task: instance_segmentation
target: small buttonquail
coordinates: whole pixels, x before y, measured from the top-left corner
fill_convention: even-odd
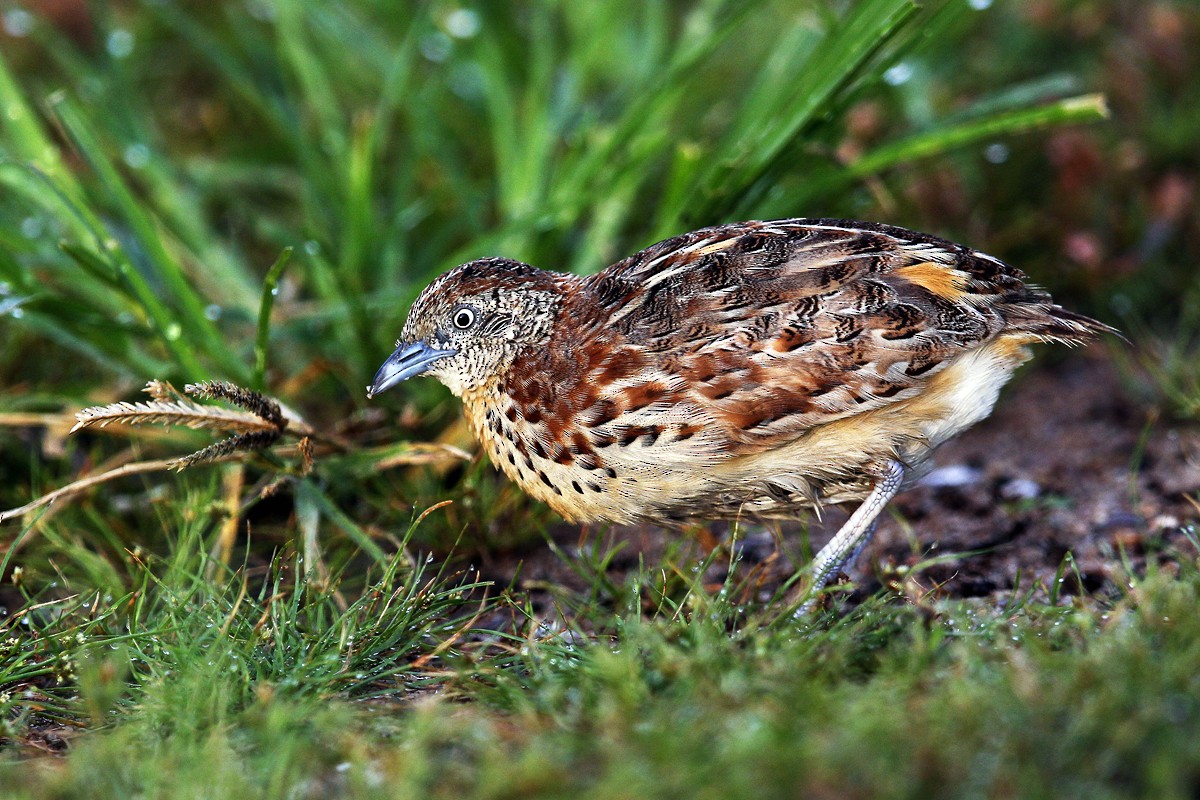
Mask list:
[[[545,271],[501,257],[476,260],[445,273],[423,291],[411,309],[399,341],[367,391],[372,396],[420,373],[435,376],[463,400],[469,423],[493,460],[515,482],[569,520],[675,523],[695,518],[792,517],[805,508],[856,501],[861,504],[812,565],[812,590],[818,590],[865,541],[885,504],[914,477],[935,447],[990,413],[1001,387],[1028,357],[1032,342],[1084,343],[1112,328],[1058,306],[1019,271],[995,258],[939,238],[881,224],[825,219],[790,219],[714,226],[664,240],[588,278]]]

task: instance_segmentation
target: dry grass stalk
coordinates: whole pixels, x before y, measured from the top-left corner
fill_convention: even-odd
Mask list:
[[[179,470],[198,464],[226,458],[236,453],[261,450],[277,442],[290,425],[278,402],[258,392],[223,381],[206,381],[184,386],[187,394],[204,399],[223,399],[245,410],[230,409],[219,406],[199,404],[185,396],[165,381],[150,380],[144,389],[153,399],[145,402],[122,402],[83,409],[76,416],[77,422],[71,432],[94,426],[102,427],[115,423],[129,425],[154,424],[183,426],[194,429],[210,429],[232,434],[228,438],[171,462],[171,468]],[[300,425],[304,431],[308,426]]]
[[[205,381],[185,386],[186,395],[166,381],[150,380],[144,390],[152,399],[140,402],[121,402],[87,408],[75,414],[76,421],[70,432],[112,425],[165,425],[217,431],[229,435],[224,439],[183,457],[151,460],[128,464],[80,479],[18,508],[0,511],[0,523],[21,517],[105,482],[127,476],[165,470],[180,470],[200,464],[238,460],[249,454],[275,445],[286,435],[297,439],[297,444],[277,447],[273,452],[285,459],[299,457],[301,474],[310,474],[318,451],[348,452],[356,448],[338,435],[317,431],[279,402],[259,392],[222,381]],[[470,455],[457,448],[444,445],[414,444],[405,451],[381,460],[375,468],[384,469],[396,466],[468,459]],[[239,407],[235,409],[198,403],[193,398],[222,400]],[[276,480],[261,491],[263,497],[277,489],[281,482]],[[46,425],[47,419],[39,417],[35,421]],[[48,421],[64,419],[60,415]]]
[[[215,461],[240,452],[248,452],[264,449],[275,443],[280,438],[280,432],[276,430],[266,430],[237,434],[193,453],[175,460],[171,468],[178,471],[194,465]]]
[[[0,511],[0,523],[23,516],[36,510],[49,505],[60,499],[72,496],[97,485],[117,478],[169,469],[177,459],[159,459],[148,461],[129,463],[105,472],[80,479],[34,500],[21,507]]]
[[[153,400],[148,402],[122,402],[86,408],[76,414],[77,423],[71,428],[71,433],[93,426],[104,427],[114,423],[129,425],[154,424],[183,426],[194,429],[213,429],[231,432],[247,433],[274,429],[273,425],[262,418],[248,412],[198,404],[185,400]]]
[[[246,410],[258,417],[271,423],[282,431],[289,424],[284,417],[279,403],[257,391],[247,389],[226,381],[204,381],[198,383],[185,385],[185,390],[188,394],[201,399],[220,399],[225,400]]]

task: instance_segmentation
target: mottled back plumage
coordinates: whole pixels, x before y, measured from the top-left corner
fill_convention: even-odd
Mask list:
[[[463,398],[470,423],[496,463],[515,481],[570,520],[671,521],[700,517],[785,516],[818,503],[863,499],[893,463],[912,473],[936,445],[990,413],[1000,387],[1028,355],[1024,345],[1041,340],[1079,345],[1110,328],[1053,304],[1048,294],[1026,283],[1024,273],[994,258],[945,240],[890,226],[847,221],[794,219],[717,226],[662,241],[588,278],[547,272],[501,258],[470,262],[437,279],[415,302],[396,354],[376,377],[375,392],[417,372],[429,371]],[[413,362],[415,341],[445,355],[395,373]]]

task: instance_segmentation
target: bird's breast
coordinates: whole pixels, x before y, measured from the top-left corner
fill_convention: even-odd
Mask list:
[[[570,521],[612,520],[626,522],[634,518],[623,512],[617,485],[617,472],[592,444],[589,438],[565,425],[546,425],[548,409],[542,408],[531,414],[532,407],[494,389],[464,396],[464,406],[469,423],[494,464],[531,496],[546,503]]]

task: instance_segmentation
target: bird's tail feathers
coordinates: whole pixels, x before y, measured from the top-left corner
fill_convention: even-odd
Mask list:
[[[1010,306],[1004,310],[1008,330],[1014,333],[1025,333],[1038,340],[1075,346],[1088,343],[1103,335],[1111,334],[1123,338],[1118,330],[1106,324],[1051,303],[1030,303]]]

